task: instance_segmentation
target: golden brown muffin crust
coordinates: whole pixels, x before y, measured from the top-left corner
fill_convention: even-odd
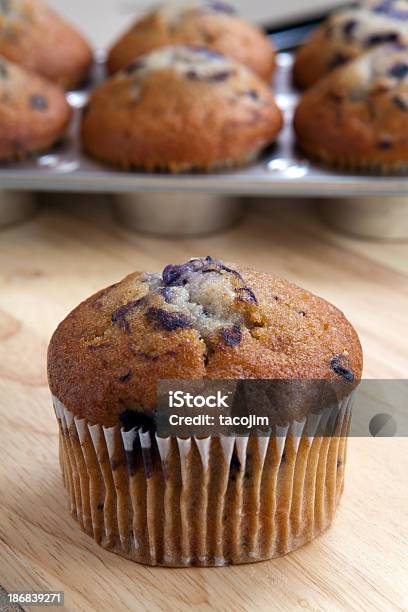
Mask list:
[[[0,4],[0,54],[6,58],[55,82],[66,88],[73,87],[79,83],[86,75],[92,61],[92,51],[84,37],[47,6],[38,0],[6,0]]]
[[[76,416],[108,426],[116,424],[121,414],[128,409],[142,411],[155,409],[157,382],[166,379],[242,379],[312,379],[343,380],[352,388],[362,373],[362,351],[356,332],[339,310],[320,298],[278,277],[206,258],[166,268],[162,276],[136,272],[119,283],[97,293],[78,306],[59,326],[50,342],[48,358],[49,383],[52,393]],[[185,278],[193,280],[183,285]]]
[[[12,63],[0,58],[0,160],[21,159],[31,153],[43,151],[51,146],[62,137],[66,130],[71,116],[71,109],[66,100],[64,93],[58,86],[51,83],[36,74],[30,73]]]
[[[275,66],[275,51],[271,43],[261,30],[236,16],[233,9],[223,2],[202,2],[195,4],[184,3],[173,12],[161,8],[150,13],[133,25],[115,44],[109,54],[108,65],[111,74],[125,67],[136,58],[158,48],[171,45],[194,45],[206,47],[230,57],[236,61],[246,65],[266,81],[271,79]]]

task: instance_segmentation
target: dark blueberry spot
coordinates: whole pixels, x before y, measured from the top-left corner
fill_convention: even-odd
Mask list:
[[[199,80],[199,76],[197,72],[193,70],[189,70],[188,72],[187,70],[186,77],[190,80]]]
[[[337,461],[337,469],[338,469],[342,466],[342,462],[339,458]]]
[[[399,62],[392,67],[389,72],[390,76],[391,76],[398,79],[404,79],[408,74],[408,64],[401,62]]]
[[[348,56],[344,54],[339,52],[334,55],[329,62],[328,67],[329,70],[332,70],[344,64],[348,61],[349,61],[349,57]]]
[[[162,287],[164,288],[160,288],[159,292],[161,296],[162,296],[166,303],[171,303],[172,301],[172,288],[170,287]]]
[[[394,96],[392,100],[395,106],[396,106],[401,110],[405,112],[407,112],[408,110],[408,103],[405,99],[400,96],[396,95],[397,96]]]
[[[207,2],[207,4],[213,11],[227,14],[232,15],[236,14],[236,12],[235,8],[228,4],[223,2],[220,2],[216,0],[211,0]]]
[[[125,67],[124,72],[129,75],[133,74],[139,70],[144,67],[144,61],[141,59],[137,59],[133,61],[129,64],[129,65]]]
[[[156,427],[153,413],[140,412],[133,410],[127,410],[120,414],[120,420],[123,427],[125,431],[129,431],[135,428],[140,429],[143,431],[155,431]]]
[[[200,75],[196,70],[190,70],[186,73],[186,77],[190,80],[203,81],[210,83],[222,82],[228,79],[232,76],[233,72],[231,71],[224,71],[208,75]]]
[[[132,378],[133,374],[132,370],[129,370],[126,374],[119,376],[118,379],[121,382],[127,382]]]
[[[104,507],[104,503],[99,503],[97,507],[98,511],[103,511]]]
[[[306,317],[306,312],[304,310],[300,310],[302,311],[299,311],[299,315],[303,316],[301,317]]]
[[[221,82],[228,80],[233,74],[233,72],[231,71],[224,71],[210,75],[206,78],[206,81],[210,83]]]
[[[241,329],[239,325],[235,325],[231,328],[223,328],[220,330],[220,334],[225,343],[232,347],[240,344],[242,340],[242,334]]]
[[[47,99],[43,96],[39,94],[34,94],[30,96],[30,105],[33,109],[41,111],[47,110],[49,105]]]
[[[170,332],[180,329],[191,328],[192,324],[188,317],[182,313],[167,311],[159,308],[151,307],[146,313],[146,317],[149,322],[154,323],[160,328]]]
[[[343,26],[343,30],[344,34],[347,39],[351,39],[356,28],[358,24],[358,20],[352,19],[347,21],[346,21]]]
[[[249,287],[242,287],[235,289],[235,291],[238,295],[238,300],[240,301],[244,301],[256,304],[258,303],[256,296],[253,290]]]
[[[162,274],[163,281],[165,286],[169,287],[174,286],[182,286],[187,280],[192,270],[189,263],[179,265],[173,264],[167,265]]]
[[[163,283],[167,287],[182,286],[186,284],[193,273],[219,273],[226,272],[232,274],[245,286],[245,281],[237,271],[230,268],[208,256],[209,257],[193,259],[186,263],[178,265],[174,264],[169,264],[164,270],[162,274]]]
[[[255,100],[259,99],[259,95],[257,91],[255,90],[249,90],[245,92],[245,96],[246,95],[252,99]]]
[[[388,43],[397,43],[399,40],[399,32],[386,32],[382,33],[373,34],[366,39],[366,46],[370,47]]]
[[[194,259],[186,263],[178,265],[176,264],[170,264],[163,270],[162,277],[164,285],[168,287],[177,286],[182,286],[188,282],[188,279],[193,272],[201,272],[209,266],[213,265],[215,266],[218,264],[209,256],[204,259]]]
[[[129,324],[127,320],[127,316],[135,310],[140,307],[145,303],[145,298],[141,298],[136,300],[133,300],[122,306],[117,309],[112,315],[112,323],[116,325],[121,329],[128,332],[130,331]]]
[[[331,359],[330,364],[331,369],[338,375],[348,382],[352,382],[354,379],[354,374],[352,370],[348,366],[348,362],[347,358],[343,355],[337,355]]]
[[[393,148],[393,144],[392,140],[388,138],[384,138],[377,143],[378,148],[384,150],[388,150]]]

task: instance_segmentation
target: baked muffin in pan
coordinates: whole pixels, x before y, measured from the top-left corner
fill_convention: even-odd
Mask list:
[[[404,0],[366,0],[353,7],[339,10],[334,13],[318,28],[298,51],[294,67],[294,81],[301,88],[308,88],[335,68],[367,52],[380,45],[388,43],[408,44],[408,2]]]
[[[343,169],[360,170],[376,173],[395,173],[406,174],[408,170],[408,47],[390,45],[372,51],[336,70],[305,92],[296,111],[294,123],[299,147],[310,157]]]
[[[234,10],[229,4],[212,0],[191,1],[187,2],[169,2],[158,7],[136,22],[115,44],[109,53],[108,66],[112,73],[124,68],[136,58],[156,48],[172,45],[188,45],[203,46],[223,54],[249,67],[263,79],[270,80],[275,67],[275,51],[271,42],[259,28],[238,17]]]
[[[343,490],[348,428],[353,391],[362,375],[362,350],[355,330],[339,310],[322,299],[278,277],[206,257],[166,266],[162,273],[136,273],[88,298],[61,323],[49,344],[48,375],[60,431],[60,457],[65,485],[69,494],[71,512],[85,531],[104,547],[134,561],[160,566],[207,566],[260,561],[288,553],[316,537],[331,524]],[[307,383],[295,401],[279,405],[279,427],[265,435],[225,436],[218,433],[205,437],[161,437],[157,428],[157,383],[168,380],[199,381],[282,379]],[[319,380],[338,386],[338,405],[332,435],[324,435],[328,414],[321,401]],[[265,409],[261,398],[259,410]]]
[[[39,0],[0,0],[0,55],[59,84],[65,88],[72,88],[79,84],[86,76],[92,60],[92,52],[88,43],[81,34],[46,5]]]
[[[197,169],[207,171],[223,167],[242,165],[254,159],[268,145],[274,141],[282,125],[282,116],[269,86],[246,67],[208,49],[192,47],[164,47],[137,59],[124,70],[116,74],[93,92],[83,117],[82,130],[83,147],[89,154],[101,160],[125,169],[136,168],[177,172]]]
[[[65,133],[71,117],[71,109],[66,100],[63,90],[58,86],[33,73],[28,72],[15,64],[0,58],[0,161],[21,160],[30,154],[45,151],[60,139]]]

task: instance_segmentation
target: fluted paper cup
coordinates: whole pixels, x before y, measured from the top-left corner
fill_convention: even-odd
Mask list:
[[[266,435],[242,437],[214,436],[203,438],[160,438],[157,434],[135,428],[127,431],[119,425],[108,428],[77,418],[54,397],[54,404],[60,432],[60,460],[71,513],[81,526],[98,544],[131,560],[145,564],[175,567],[194,566],[219,566],[266,560],[289,553],[315,538],[331,524],[343,490],[348,431],[351,413],[352,395],[340,402],[333,434],[325,438],[321,433],[330,417],[330,410],[315,414],[311,413],[301,422],[293,422]]]

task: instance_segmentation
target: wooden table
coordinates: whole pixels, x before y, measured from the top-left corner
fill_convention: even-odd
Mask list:
[[[385,244],[361,242],[332,233],[304,206],[294,211],[291,204],[280,208],[268,217],[253,213],[239,226],[216,236],[181,241],[159,240],[131,233],[113,224],[107,204],[100,198],[69,196],[69,204],[47,198],[48,206],[32,221],[0,233],[0,584],[7,590],[65,590],[65,609],[73,611],[172,610],[329,610],[408,610],[408,439],[351,439],[346,490],[333,528],[311,544],[285,558],[255,565],[217,569],[162,570],[138,566],[100,549],[77,526],[67,513],[57,457],[57,429],[48,394],[45,365],[47,342],[57,323],[84,297],[135,269],[160,270],[167,262],[179,262],[192,255],[207,255],[242,262],[285,276],[334,302],[344,310],[359,332],[365,351],[365,376],[377,378],[407,377],[408,353],[406,334],[408,314],[408,244]]]

